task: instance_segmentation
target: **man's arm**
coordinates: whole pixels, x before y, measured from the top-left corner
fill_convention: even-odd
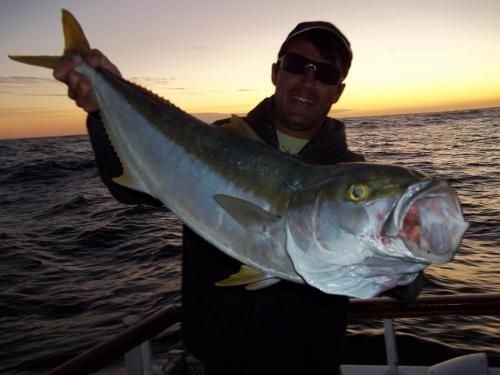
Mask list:
[[[399,301],[403,303],[409,304],[414,303],[421,291],[423,287],[425,280],[425,276],[423,271],[421,271],[415,280],[409,284],[404,286],[398,286],[386,291],[382,295],[390,297]]]

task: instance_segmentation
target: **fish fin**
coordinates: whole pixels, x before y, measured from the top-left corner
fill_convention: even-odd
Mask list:
[[[65,48],[62,56],[43,56],[45,55],[38,56],[8,55],[9,58],[15,61],[31,65],[39,66],[53,69],[57,63],[59,63],[63,57],[73,55],[79,55],[85,58],[90,50],[90,46],[86,37],[81,27],[76,19],[69,11],[62,9],[62,20],[65,43]]]
[[[235,220],[244,227],[254,231],[261,232],[259,233],[265,232],[268,226],[280,218],[280,216],[271,213],[252,203],[242,199],[222,194],[217,194],[213,197],[221,207]]]
[[[62,20],[65,43],[64,56],[72,55],[76,54],[82,57],[86,57],[90,49],[90,45],[79,23],[73,15],[68,11],[62,8]]]
[[[261,143],[265,143],[259,136],[250,126],[245,120],[240,117],[236,115],[232,114],[230,120],[222,125],[220,126],[232,134],[238,137],[255,141]]]
[[[250,284],[245,287],[246,290],[257,290],[265,288],[273,285],[281,281],[281,279],[273,277],[271,277],[255,283]]]
[[[23,63],[47,68],[52,69],[56,66],[55,65],[61,61],[62,56],[31,56],[11,55],[7,56],[12,60]]]
[[[132,169],[123,161],[127,159],[125,159],[120,157],[120,153],[115,146],[115,141],[113,137],[110,137],[109,132],[106,131],[107,136],[110,143],[121,165],[122,173],[120,176],[114,177],[112,179],[113,182],[121,186],[137,191],[145,193],[154,197],[145,187],[143,183],[140,179],[137,179],[131,171]],[[107,120],[105,116],[102,116],[103,121],[106,122]]]
[[[226,287],[229,286],[237,286],[246,285],[245,289],[250,290],[255,290],[263,288],[274,284],[280,280],[270,276],[264,273],[246,265],[242,265],[240,269],[237,273],[231,275],[225,279],[215,283],[216,286]]]
[[[144,188],[142,183],[136,179],[135,179],[133,175],[129,173],[124,171],[124,173],[120,176],[112,178],[112,181],[119,185],[129,188],[133,190],[149,194]]]

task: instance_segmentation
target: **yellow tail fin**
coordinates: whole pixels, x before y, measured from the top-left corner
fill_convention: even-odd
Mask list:
[[[40,66],[52,69],[63,57],[71,55],[79,55],[85,58],[90,50],[90,46],[86,37],[80,25],[74,16],[68,11],[62,8],[62,20],[65,43],[65,48],[62,56],[31,56],[9,55],[9,58],[16,61],[32,65]]]

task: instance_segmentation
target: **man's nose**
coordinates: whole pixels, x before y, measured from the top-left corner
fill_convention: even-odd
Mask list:
[[[313,85],[316,83],[315,68],[312,66],[311,66],[306,69],[306,70],[302,75],[302,81],[304,84]]]

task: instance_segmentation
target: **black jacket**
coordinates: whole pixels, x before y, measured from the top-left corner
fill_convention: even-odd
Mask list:
[[[339,363],[342,343],[347,324],[348,298],[344,296],[327,295],[311,287],[284,281],[264,289],[250,292],[238,287],[217,287],[213,284],[238,271],[241,264],[215,248],[188,228],[184,226],[183,241],[183,262],[182,291],[183,315],[182,328],[184,343],[188,350],[206,364],[208,374],[335,374]],[[88,120],[88,130],[101,176],[115,198],[124,203],[138,203],[158,206],[162,203],[147,195],[116,185],[110,178],[121,174],[119,162],[104,134],[98,115],[92,113]],[[334,119],[328,119],[318,133],[299,153],[298,157],[311,164],[334,164],[340,162],[364,160],[361,156],[350,151],[347,147],[344,124]],[[263,101],[244,118],[265,143],[277,148],[278,144],[273,118],[272,97]],[[218,121],[215,125],[223,125],[227,120]]]

